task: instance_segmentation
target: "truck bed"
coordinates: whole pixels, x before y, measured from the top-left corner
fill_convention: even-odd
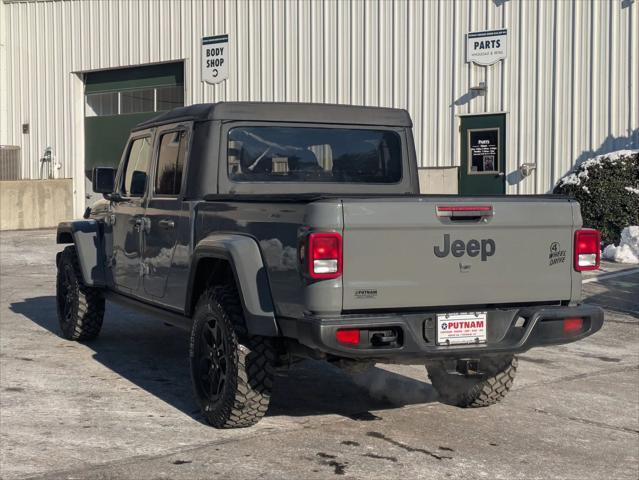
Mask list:
[[[581,223],[578,205],[567,198],[553,195],[485,197],[414,195],[335,195],[325,194],[212,196],[199,204],[196,241],[211,231],[241,231],[254,237],[260,245],[268,271],[274,302],[279,317],[299,318],[307,312],[340,313],[392,310],[419,310],[444,309],[472,305],[500,305],[567,304],[579,300],[580,275],[572,269],[573,234]],[[297,255],[302,236],[308,231],[329,229],[343,235],[343,274],[339,279],[313,283],[306,282]],[[490,208],[482,212],[439,212],[438,207]]]

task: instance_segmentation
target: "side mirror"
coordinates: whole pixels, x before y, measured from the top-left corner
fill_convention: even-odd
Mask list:
[[[94,167],[92,174],[92,187],[94,192],[97,193],[108,194],[113,193],[114,189],[116,169],[105,167]]]

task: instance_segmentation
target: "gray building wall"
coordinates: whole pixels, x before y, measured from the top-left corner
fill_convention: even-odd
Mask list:
[[[414,120],[418,157],[422,167],[459,165],[459,116],[472,113],[507,112],[507,176],[524,163],[537,163],[537,170],[524,180],[512,174],[507,193],[544,193],[578,160],[618,148],[639,146],[639,3],[626,0],[577,1],[559,0],[537,1],[497,0],[467,1],[308,1],[160,0],[7,1],[0,8],[0,40],[5,42],[0,58],[0,143],[22,146],[23,170],[27,178],[37,178],[40,155],[50,145],[59,168],[54,175],[74,178],[73,192],[76,215],[84,206],[83,72],[174,60],[185,60],[185,103],[242,100],[347,103],[407,108]],[[225,83],[213,86],[200,82],[200,37],[228,32],[231,40],[230,77]],[[502,28],[509,29],[508,58],[486,68],[465,62],[465,34],[470,31]],[[473,97],[469,88],[483,81],[487,86],[486,96]],[[21,124],[30,123],[30,134],[22,134]]]

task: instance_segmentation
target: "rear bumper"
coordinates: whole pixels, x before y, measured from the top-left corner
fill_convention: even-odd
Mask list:
[[[498,309],[488,311],[487,322],[487,343],[470,345],[436,345],[436,314],[431,312],[402,314],[348,315],[332,318],[307,317],[290,322],[281,322],[284,336],[294,338],[305,346],[332,355],[355,359],[372,359],[389,362],[407,363],[414,362],[421,363],[426,359],[472,357],[484,355],[521,353],[533,347],[568,343],[582,339],[600,330],[603,324],[603,310],[598,307],[583,304],[570,307],[546,306],[504,310]],[[376,331],[390,330],[398,333],[398,341],[392,345],[373,346],[370,342],[363,341],[357,346],[344,345],[337,342],[335,333],[341,329],[360,329],[361,336],[365,339]],[[583,318],[583,328],[572,332],[565,332],[563,320],[572,317]]]

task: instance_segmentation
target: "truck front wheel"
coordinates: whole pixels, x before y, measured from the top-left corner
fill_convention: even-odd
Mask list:
[[[68,246],[58,255],[57,266],[56,299],[58,320],[64,337],[70,340],[83,341],[94,339],[99,335],[103,321],[105,306],[105,300],[101,290],[84,285],[75,246]]]
[[[242,308],[235,288],[228,286],[216,286],[208,289],[201,296],[196,307],[190,342],[190,354],[191,374],[196,398],[208,423],[217,428],[236,428],[252,426],[264,416],[268,408],[274,375],[275,352],[268,338],[249,335],[245,333]]]
[[[505,356],[485,357],[480,360],[479,367],[480,373],[476,375],[465,375],[449,371],[445,362],[432,362],[426,365],[429,377],[433,386],[437,391],[442,402],[461,407],[484,407],[492,405],[502,400],[510,389],[513,384],[518,364],[517,357],[510,355]]]

